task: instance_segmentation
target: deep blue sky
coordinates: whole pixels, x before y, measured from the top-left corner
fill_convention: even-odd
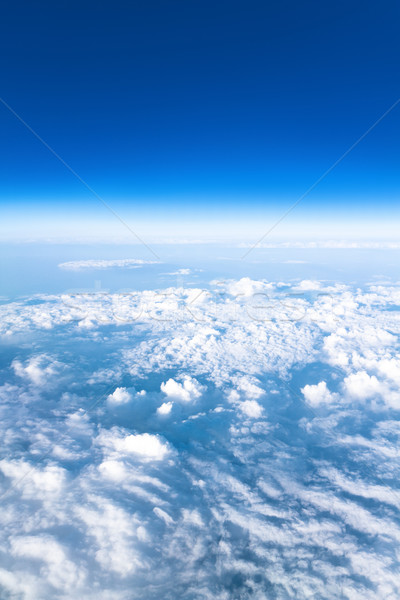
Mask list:
[[[155,210],[165,215],[167,205],[175,215],[183,208],[189,218],[192,208],[236,212],[252,209],[256,214],[275,215],[286,209],[400,96],[400,6],[397,1],[349,1],[177,1],[147,2],[3,2],[0,15],[1,96],[103,197],[124,213],[149,214]],[[79,206],[81,216],[94,210],[106,216],[87,190],[1,105],[1,199],[8,213],[50,208],[55,214],[66,206]],[[299,207],[299,218],[317,210],[321,215],[351,206],[351,213],[383,207],[387,214],[398,205],[400,148],[399,141],[400,109],[399,105]]]

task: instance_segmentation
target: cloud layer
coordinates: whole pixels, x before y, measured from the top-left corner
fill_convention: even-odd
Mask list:
[[[72,271],[79,271],[93,269],[91,270],[120,269],[128,269],[139,268],[144,265],[153,264],[158,264],[158,261],[153,261],[138,259],[125,259],[103,260],[98,260],[92,259],[90,260],[83,260],[64,262],[57,265],[60,269]]]
[[[0,328],[4,352],[0,385],[1,475],[0,597],[21,599],[172,600],[289,599],[397,599],[400,594],[399,544],[400,404],[399,381],[400,287],[371,285],[363,289],[318,281],[273,282],[247,279],[214,283],[206,290],[180,287],[123,294],[40,296],[0,306]]]

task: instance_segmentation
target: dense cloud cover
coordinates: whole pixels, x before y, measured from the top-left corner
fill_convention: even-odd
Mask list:
[[[400,383],[399,335],[400,331],[400,286],[372,285],[364,289],[309,280],[295,283],[244,280],[212,283],[208,290],[183,288],[115,294],[98,293],[38,296],[0,306],[3,357],[1,376],[1,490],[0,597],[29,600],[61,598],[206,600],[311,598],[398,599],[400,595],[399,545]]]

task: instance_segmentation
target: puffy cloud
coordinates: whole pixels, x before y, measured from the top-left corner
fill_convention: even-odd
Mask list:
[[[16,375],[20,377],[25,378],[37,385],[42,385],[46,382],[48,378],[55,374],[56,370],[56,363],[52,363],[46,355],[39,355],[30,358],[24,363],[16,359],[12,363],[12,367]]]
[[[115,406],[126,404],[130,402],[132,398],[131,394],[126,388],[122,387],[117,387],[113,393],[108,396],[107,401],[110,405]]]
[[[331,403],[334,399],[334,397],[329,390],[325,381],[321,381],[316,385],[312,385],[308,384],[301,389],[301,393],[302,392],[307,403],[312,406],[316,407],[322,404],[327,404]]]
[[[120,441],[117,441],[115,446],[117,450],[129,453],[133,453],[149,459],[162,460],[169,452],[168,446],[160,441],[159,437],[145,432],[144,434],[130,435]]]
[[[382,385],[374,375],[370,376],[364,370],[350,375],[344,379],[344,387],[348,394],[353,398],[361,400],[370,398],[379,395],[382,390]]]
[[[393,377],[389,377],[392,375],[396,376],[391,368],[389,368],[389,376],[386,381],[379,379],[374,375],[370,375],[365,371],[358,371],[345,378],[343,384],[343,388],[350,398],[361,401],[364,400],[372,400],[376,403],[378,401],[388,406],[396,409],[400,409],[400,394],[396,383],[393,389]],[[383,372],[388,375],[387,369],[384,368]],[[378,371],[380,370],[378,366]]]
[[[167,456],[171,450],[167,443],[164,443],[159,436],[147,433],[124,435],[124,430],[120,430],[114,428],[110,431],[102,431],[97,438],[97,443],[106,449],[116,451],[116,456],[133,455],[141,459],[156,460],[161,460]]]
[[[129,476],[126,468],[124,463],[120,461],[116,460],[104,460],[99,466],[99,470],[102,476],[108,479],[119,483],[127,480]]]
[[[400,359],[392,358],[388,358],[377,361],[376,366],[379,373],[396,384],[396,385],[400,385]]]
[[[303,291],[316,291],[321,289],[321,284],[319,281],[311,280],[302,280],[296,287],[295,285],[296,289]]]
[[[259,383],[256,378],[252,378],[245,376],[234,380],[237,386],[238,390],[244,394],[248,398],[254,399],[259,397],[265,393],[263,389],[258,385]]]
[[[252,280],[248,277],[244,277],[239,280],[227,282],[224,286],[228,293],[233,296],[242,296],[247,297],[267,289],[271,289],[272,285],[265,282],[258,281]]]
[[[251,418],[259,418],[263,412],[263,408],[257,401],[253,400],[245,400],[239,404],[240,410],[247,416]]]
[[[182,384],[172,378],[161,384],[161,391],[170,398],[184,402],[190,402],[200,397],[205,388],[195,379],[187,375],[183,376]]]
[[[168,415],[171,411],[173,406],[173,402],[171,401],[167,402],[165,402],[158,407],[157,409],[157,413],[160,415]]]
[[[395,306],[400,305],[400,292],[394,285],[357,289],[342,285],[313,287],[324,294],[305,294],[280,302],[281,295],[297,287],[291,282],[275,284],[243,278],[208,290],[179,288],[141,291],[126,295],[49,296],[0,305],[0,329],[18,346],[17,332],[27,332],[34,351],[30,357],[24,341],[11,369],[9,359],[1,372],[0,435],[5,458],[0,462],[2,503],[0,518],[0,596],[31,600],[42,599],[133,600],[183,596],[217,600],[273,597],[278,600],[339,597],[363,600],[400,597],[398,548],[400,529],[397,522],[400,427],[397,419],[399,374],[398,341],[400,322]],[[267,291],[280,308],[264,319],[255,320],[251,294]],[[133,380],[146,394],[122,386]],[[324,406],[312,419],[306,403],[313,407]],[[294,320],[293,306],[305,316]],[[62,369],[50,352],[63,359]]]

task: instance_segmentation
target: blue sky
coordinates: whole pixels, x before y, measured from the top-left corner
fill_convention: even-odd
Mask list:
[[[398,37],[399,7],[395,2],[218,2],[191,2],[101,3],[16,3],[2,7],[0,38],[3,61],[0,68],[3,98],[114,210],[146,236],[161,236],[166,227],[171,235],[240,237],[257,238],[292,205],[400,96],[397,73],[400,50]],[[49,238],[82,236],[89,226],[97,237],[125,235],[122,227],[91,194],[4,106],[0,106],[1,148],[1,201],[4,210],[3,233],[10,239],[40,237]],[[394,237],[393,219],[398,217],[400,105],[385,118],[301,204],[275,233],[283,237]]]
[[[24,600],[264,600],[333,600],[391,600],[400,598],[400,435],[399,126],[400,122],[399,49],[399,3],[385,1],[187,0],[14,1],[0,5],[0,347],[0,597]]]

